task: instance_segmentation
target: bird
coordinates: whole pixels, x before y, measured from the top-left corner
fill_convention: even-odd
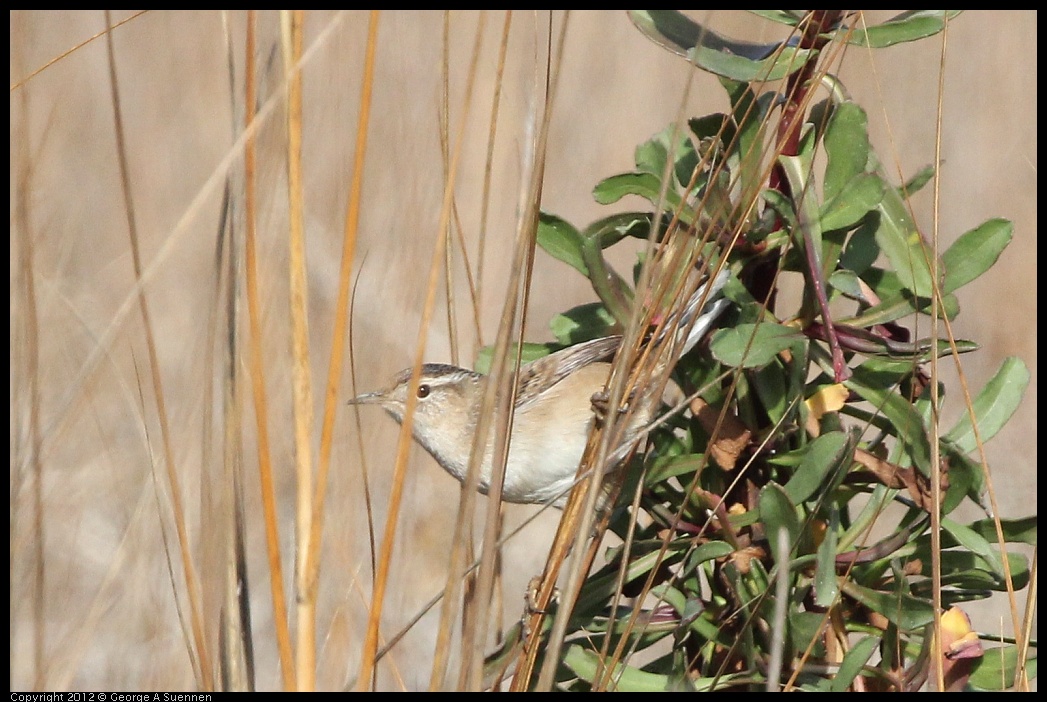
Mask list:
[[[610,360],[621,344],[622,336],[606,336],[570,346],[527,363],[519,368],[511,434],[501,496],[504,501],[528,504],[548,504],[562,509],[574,483],[592,426],[597,419],[611,369]],[[412,429],[413,438],[452,476],[464,483],[489,377],[476,371],[442,363],[426,363],[421,366]],[[717,298],[729,275],[723,269],[710,285],[700,286],[687,302],[677,324],[671,319],[661,328],[674,330],[682,344],[678,358],[695,346],[729,304],[727,300]],[[414,368],[399,371],[388,388],[355,396],[348,405],[378,405],[402,425]],[[609,453],[608,469],[624,459],[650,422],[658,403],[646,402],[631,414],[621,443]],[[478,490],[485,495],[490,491],[495,448],[495,431],[488,432],[479,473]],[[704,304],[703,312],[695,318],[698,307]]]

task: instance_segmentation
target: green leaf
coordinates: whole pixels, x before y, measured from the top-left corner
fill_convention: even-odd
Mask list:
[[[770,422],[775,423],[779,422],[792,405],[786,387],[787,376],[784,363],[781,358],[775,358],[767,365],[754,371],[750,377],[752,385],[768,415]]]
[[[797,242],[797,250],[801,252],[811,248],[817,271],[822,269],[822,226],[820,210],[815,190],[808,179],[811,175],[811,153],[804,153],[803,148],[798,156],[779,156],[778,161],[786,175],[797,209],[798,226],[794,233],[794,238]]]
[[[997,372],[982,389],[972,404],[982,442],[986,442],[998,433],[1018,408],[1030,380],[1030,374],[1023,361],[1015,356],[1005,359]],[[969,413],[965,412],[958,422],[945,436],[962,452],[969,453],[977,447]]]
[[[835,560],[838,550],[839,509],[835,504],[830,506],[831,516],[822,543],[817,547],[815,579],[815,602],[818,606],[827,608],[835,602],[839,594],[839,585]]]
[[[730,178],[726,172],[721,172],[717,177],[707,182],[703,190],[702,215],[706,221],[710,220],[717,226],[729,230],[732,226],[732,218],[736,216],[736,208],[731,199],[731,185]]]
[[[1001,646],[984,650],[983,656],[975,661],[968,684],[972,689],[984,691],[1002,691],[1013,687],[1015,683],[1016,672],[1018,657],[1018,648],[1014,645]],[[1037,670],[1037,660],[1036,656],[1029,656],[1026,662],[1026,668],[1029,680],[1035,678]]]
[[[722,289],[723,297],[734,303],[740,321],[748,323],[754,323],[760,320],[763,316],[760,306],[745,286],[737,277],[732,275]]]
[[[563,347],[556,344],[543,344],[526,342],[522,345],[521,358],[521,364],[529,362],[548,355]],[[490,370],[494,346],[484,346],[478,354],[474,367],[477,372],[487,374]],[[519,344],[512,343],[507,354],[510,359],[515,358]]]
[[[878,213],[873,213],[868,216],[859,228],[854,231],[848,238],[840,259],[840,265],[853,271],[863,277],[880,255],[880,250],[875,238],[875,232],[878,227],[879,217]]]
[[[623,325],[627,324],[631,316],[633,292],[626,281],[611,267],[607,263],[604,258],[598,242],[594,239],[584,239],[582,250],[583,260],[589,272],[588,276],[595,292],[611,317]]]
[[[1006,585],[1001,563],[1002,555],[994,550],[993,555],[995,564],[972,552],[962,548],[940,551],[939,560],[941,564],[942,584],[953,589],[977,593],[984,590],[1005,591]],[[929,535],[924,535],[917,540],[913,555],[921,564],[921,574],[929,580],[917,581],[913,586],[914,593],[930,595],[932,583],[929,579],[932,573],[932,561]],[[1024,589],[1029,583],[1030,573],[1028,560],[1023,554],[1008,552],[1007,559],[1014,590]]]
[[[699,139],[708,139],[718,136],[721,142],[726,145],[732,143],[735,132],[735,128],[725,113],[713,113],[702,117],[689,119],[688,124],[693,134]]]
[[[944,459],[948,461],[949,469],[949,485],[944,497],[942,505],[942,514],[949,514],[960,505],[965,497],[969,497],[981,505],[981,495],[984,490],[984,476],[980,465],[965,454],[959,451],[947,440],[942,439],[941,445]]]
[[[919,312],[931,314],[931,298],[914,298],[912,291],[905,287],[894,271],[871,267],[861,273],[862,279],[872,290],[881,301],[858,315],[850,317],[841,317],[837,322],[853,327],[868,327],[893,321],[905,316]],[[945,294],[941,301],[940,313],[953,321],[959,312],[959,305],[954,294]],[[864,224],[851,238],[861,237],[866,228]],[[841,260],[842,265],[849,257],[846,249]]]
[[[930,299],[933,290],[929,262],[932,254],[915,227],[905,203],[893,189],[887,189],[877,207],[879,218],[875,235],[877,243],[890,262],[893,271],[898,277],[903,287],[913,292],[919,297]]]
[[[539,218],[539,222],[536,236],[538,245],[550,255],[574,268],[584,275],[588,276],[588,271],[584,263],[582,254],[583,240],[582,234],[569,222],[549,213],[541,212]]]
[[[586,239],[597,241],[600,249],[605,249],[617,243],[627,237],[631,237],[646,240],[650,233],[652,214],[642,212],[625,212],[616,214],[597,220],[586,227],[582,235]],[[663,233],[665,223],[661,222],[659,234]]]
[[[607,310],[602,303],[586,303],[555,316],[550,320],[549,327],[559,342],[564,345],[570,345],[608,335],[614,327],[616,320]]]
[[[593,190],[594,199],[600,204],[606,205],[614,203],[628,195],[638,195],[653,202],[657,201],[661,187],[661,182],[659,177],[647,172],[632,172],[619,174],[606,178],[598,183]]]
[[[665,171],[665,167],[668,156],[665,140],[663,132],[636,147],[634,154],[635,165],[639,171],[649,173],[660,178]]]
[[[751,84],[721,79],[721,83],[727,91],[731,101],[732,111],[732,122],[737,131],[734,140],[724,142],[729,150],[728,162],[737,170],[736,174],[721,172],[734,185],[728,187],[738,193],[742,201],[747,202],[756,197],[765,183],[764,160],[765,131],[768,123],[767,115],[774,105],[774,92],[768,91],[757,97]]]
[[[931,300],[927,298],[916,299],[908,291],[898,296],[881,297],[882,301],[878,304],[865,310],[858,316],[843,318],[835,321],[850,326],[865,328],[897,320],[918,312],[929,314],[931,307]],[[940,313],[951,321],[959,312],[959,305],[956,297],[952,294],[943,296]]]
[[[694,21],[678,10],[630,10],[629,15],[632,22],[642,33],[654,42],[680,56],[687,56],[692,49],[700,46],[712,51],[718,51],[754,62],[768,58],[781,44],[757,44],[735,40],[725,37]],[[734,78],[742,81],[751,82],[751,78]],[[800,65],[795,65],[792,70],[797,70]],[[811,52],[805,52],[805,57]]]
[[[913,305],[913,297],[911,291],[905,288],[897,274],[893,271],[874,266],[869,268],[861,275],[862,279],[874,292],[882,300],[889,300],[894,298],[903,297]],[[929,304],[930,298],[920,300],[925,304]],[[879,251],[878,245],[874,250]]]
[[[862,504],[856,501],[857,514],[851,517],[844,533],[840,535],[838,548],[842,552],[852,548],[857,544],[864,548],[867,544],[869,536],[868,530],[880,519],[883,511],[898,492],[898,490],[889,489],[880,484],[875,484],[867,500]]]
[[[621,552],[620,546],[617,550],[611,550],[607,555],[608,563],[599,571],[587,579],[577,601],[574,616],[593,616],[604,608],[609,598],[617,592],[620,575],[621,562],[615,562],[615,556]],[[660,541],[643,554],[637,556],[638,550],[634,545],[633,556],[625,566],[624,582],[628,583],[645,576],[653,569],[664,563],[670,562],[661,551]]]
[[[941,257],[945,272],[942,287],[944,293],[951,293],[977,278],[995,264],[1002,252],[1011,241],[1014,226],[1006,219],[991,219],[960,236]]]
[[[889,379],[878,378],[876,374],[871,373],[861,366],[854,369],[853,376],[844,383],[847,388],[856,392],[874,407],[877,412],[885,416],[894,427],[894,433],[898,438],[912,461],[924,475],[930,475],[930,444],[922,417],[908,401],[896,392]]]
[[[734,367],[753,368],[767,364],[781,352],[797,342],[805,340],[803,334],[794,328],[767,322],[759,324],[741,324],[732,328],[718,330],[713,336],[710,347],[714,357],[723,364]]]
[[[825,203],[821,210],[821,227],[823,231],[849,228],[861,222],[864,217],[880,203],[886,190],[886,185],[876,174],[859,174],[847,182],[833,199]]]
[[[841,661],[839,669],[830,684],[829,692],[846,693],[854,680],[860,673],[881,642],[881,637],[868,636],[861,639],[854,644]]]
[[[685,561],[685,566],[682,571],[685,575],[691,573],[702,564],[708,561],[726,557],[734,551],[733,547],[725,542],[719,541],[712,541],[699,546],[689,555]]]
[[[824,200],[829,202],[836,198],[848,183],[865,172],[869,161],[869,146],[867,116],[864,110],[853,102],[843,102],[834,108],[825,129],[825,133],[823,142],[827,157],[823,188]],[[830,230],[836,227],[825,227]]]
[[[764,190],[761,194],[767,205],[775,211],[785,223],[788,230],[795,230],[797,226],[797,215],[792,200],[786,197],[777,191],[769,190]]]
[[[1006,542],[1013,542],[1024,543],[1035,546],[1037,542],[1038,522],[1036,515],[1024,518],[1000,520]],[[995,545],[997,539],[995,524],[992,519],[984,519],[971,524],[968,526]],[[946,542],[943,541],[942,547],[946,548]]]
[[[912,196],[924,187],[935,175],[935,168],[929,165],[922,168],[898,189],[899,196],[906,199]]]
[[[661,195],[661,179],[649,173],[624,173],[609,177],[597,184],[593,191],[594,198],[600,204],[613,204],[628,195],[638,195],[648,200],[652,205],[657,206]],[[662,207],[675,211],[679,209],[681,202],[679,195],[671,189],[667,189]],[[684,207],[679,215],[685,224],[692,224],[694,220],[693,211],[688,207]]]
[[[827,281],[831,287],[850,298],[861,301],[867,301],[857,274],[846,268],[840,268],[833,272],[829,277]]]
[[[653,486],[663,481],[682,475],[692,474],[705,465],[704,454],[686,453],[681,455],[669,456],[659,455],[652,466],[646,471],[645,480],[645,486]]]
[[[849,580],[844,580],[842,586],[844,593],[874,611],[882,615],[906,632],[915,630],[932,622],[934,617],[932,605],[928,602],[904,593],[884,592],[865,587]]]
[[[849,35],[840,30],[841,35],[845,36],[848,43],[875,48],[883,48],[900,43],[913,41],[932,36],[944,30],[946,21],[955,18],[963,10],[911,10],[900,14],[883,23],[865,28],[860,21],[855,23],[855,30]]]
[[[681,131],[675,123],[670,125],[637,148],[635,152],[635,162],[638,170],[650,173],[660,179],[665,173],[667,162],[671,157],[670,177],[674,175],[681,186],[688,183],[694,170],[698,164],[699,160],[693,144],[686,132]]]
[[[669,691],[684,691],[707,692],[730,687],[732,682],[738,679],[747,679],[752,677],[747,672],[725,674],[706,677],[691,678],[684,676],[672,676],[646,672],[633,667],[616,664],[610,679],[616,683],[613,688],[618,691],[648,692]],[[582,679],[590,682],[595,678],[598,671],[602,672],[606,671],[607,661],[602,664],[598,653],[584,648],[577,643],[568,647],[564,655],[564,664]]]
[[[807,62],[812,60],[817,51],[810,49],[801,49],[789,46],[763,60],[754,60],[733,54],[729,48],[715,48],[705,45],[699,45],[688,51],[688,57],[694,65],[713,74],[733,80],[748,83],[780,80],[796,72]]]
[[[760,515],[760,521],[764,524],[766,536],[770,544],[771,552],[776,563],[783,567],[790,559],[790,554],[793,547],[797,542],[800,531],[800,525],[796,509],[786,492],[781,486],[774,482],[770,482],[760,491],[758,504]],[[779,552],[778,533],[781,528],[785,529],[788,535],[787,548],[785,552]]]
[[[798,504],[808,499],[830,482],[829,477],[845,464],[849,465],[854,448],[849,445],[849,435],[843,432],[834,431],[823,434],[812,441],[802,450],[803,457],[790,480],[784,486],[785,492],[793,503]]]
[[[941,521],[943,530],[951,536],[965,549],[981,557],[994,569],[995,574],[1001,578],[1003,577],[1003,566],[998,555],[990,545],[987,539],[975,531],[944,516]]]
[[[645,672],[636,667],[619,663],[609,678],[619,692],[640,693],[661,693],[673,688],[672,679],[666,675],[657,675]],[[606,672],[606,663],[601,664],[600,656],[596,652],[587,650],[577,643],[569,646],[563,656],[563,664],[570,668],[578,677],[592,684],[598,676]]]
[[[844,348],[864,354],[875,355],[884,355],[894,358],[925,362],[934,356],[943,357],[951,355],[953,346],[946,339],[938,339],[935,344],[929,339],[920,339],[914,342],[906,342],[889,339],[864,329],[840,324],[835,324],[836,332]],[[978,345],[971,341],[956,339],[955,344],[956,353],[966,353],[979,349]]]

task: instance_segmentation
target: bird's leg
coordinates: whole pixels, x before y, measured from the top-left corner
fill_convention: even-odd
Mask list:
[[[550,610],[538,608],[538,599],[539,589],[541,582],[541,575],[536,575],[529,580],[525,596],[525,605],[526,615],[537,614],[548,614]],[[560,594],[558,587],[554,587],[550,603],[553,604],[559,600]]]
[[[606,390],[602,390],[591,395],[591,404],[597,420],[600,424],[604,423],[607,417],[609,408],[609,394]],[[635,390],[630,392],[625,402],[618,410],[618,415],[623,415],[627,413],[629,409],[629,405],[635,397]]]

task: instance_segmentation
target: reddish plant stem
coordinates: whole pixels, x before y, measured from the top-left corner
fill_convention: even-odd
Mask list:
[[[781,146],[780,153],[789,156],[797,155],[803,114],[817,65],[817,55],[808,60],[788,79],[782,115],[778,128],[778,142]],[[825,325],[832,355],[835,380],[841,382],[850,376],[842,350],[833,328],[822,270],[809,231],[803,230],[805,255],[810,279]],[[842,10],[811,10],[798,44],[801,49],[821,49],[830,41],[823,34],[836,24],[843,16]],[[751,290],[757,300],[766,300],[768,309],[773,310],[776,292],[772,287],[778,265],[778,256],[776,255],[756,266],[753,272]],[[781,165],[777,162],[771,172],[769,187],[792,199],[793,194]]]
[[[788,78],[782,116],[778,128],[778,140],[782,145],[781,154],[791,156],[798,154],[800,131],[798,127],[802,122],[801,109],[805,102],[816,67],[817,55],[805,61],[802,67]],[[837,23],[844,13],[840,10],[812,10],[805,24],[799,43],[799,48],[821,50],[828,42],[828,38],[821,35]],[[784,171],[777,163],[771,172],[769,186],[787,196],[792,195]]]

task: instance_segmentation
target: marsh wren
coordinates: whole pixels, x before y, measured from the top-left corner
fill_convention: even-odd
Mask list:
[[[610,359],[621,344],[621,336],[608,336],[571,346],[521,366],[519,370],[513,420],[502,494],[502,500],[519,503],[549,503],[562,508],[576,475],[596,414],[593,400],[605,391],[611,369]],[[422,365],[412,429],[414,439],[450,474],[461,482],[465,479],[488,376],[448,364],[429,363]],[[706,294],[703,285],[689,298],[678,323],[663,325],[677,330],[683,344],[677,358],[687,352],[705,335],[728,302],[722,299],[712,302],[728,278],[723,270]],[[357,396],[348,403],[379,405],[400,424],[403,420],[412,373],[410,367],[397,374],[390,388]],[[624,437],[635,439],[651,420],[658,403],[648,402],[631,414]],[[480,468],[479,490],[486,495],[490,487],[495,439],[493,429],[489,432]],[[607,467],[611,468],[628,453],[612,449]],[[693,317],[703,300],[707,303],[701,316]]]

